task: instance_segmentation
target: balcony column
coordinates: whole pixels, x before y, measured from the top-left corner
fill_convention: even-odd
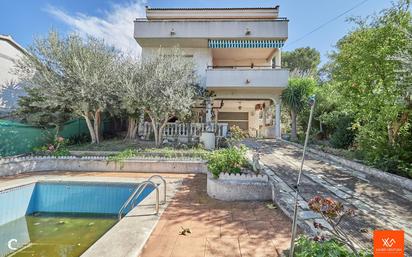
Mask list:
[[[280,99],[276,99],[278,100],[275,103],[275,113],[274,126],[275,138],[280,139],[281,137],[281,103]]]
[[[276,52],[275,53],[275,67],[276,69],[280,69],[281,67],[281,48],[278,48]]]

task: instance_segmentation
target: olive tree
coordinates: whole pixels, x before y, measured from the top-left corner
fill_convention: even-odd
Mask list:
[[[100,139],[100,131],[101,113],[110,106],[114,104],[118,82],[116,78],[114,70],[117,62],[118,53],[114,48],[107,45],[102,41],[91,37],[84,39],[77,35],[73,34],[63,38],[59,36],[57,32],[51,31],[47,37],[36,39],[33,44],[28,50],[29,54],[24,56],[17,64],[17,73],[21,79],[36,88],[37,93],[44,99],[43,106],[46,108],[54,108],[58,106],[68,110],[84,118],[88,127],[91,137],[92,143],[99,143]]]
[[[128,118],[128,126],[127,133],[125,139],[136,139],[139,121],[143,114],[144,115],[142,91],[142,83],[143,81],[141,64],[140,60],[133,58],[129,56],[125,56],[119,63],[118,70],[117,74],[119,83],[120,106],[119,106],[122,111],[127,114]]]
[[[163,130],[169,120],[173,117],[178,115],[181,116],[190,113],[193,105],[200,91],[197,82],[197,78],[194,69],[194,63],[192,58],[186,57],[180,49],[175,48],[169,49],[160,49],[142,60],[140,71],[140,83],[133,85],[139,88],[136,92],[141,100],[137,106],[138,108],[142,108],[151,120],[156,145],[160,145],[162,141]]]

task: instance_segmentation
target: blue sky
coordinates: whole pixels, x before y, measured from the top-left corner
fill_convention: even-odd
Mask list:
[[[155,7],[247,7],[280,5],[280,15],[289,18],[289,39],[284,50],[290,50],[298,47],[307,46],[318,48],[322,55],[322,61],[325,62],[327,52],[332,50],[334,45],[353,25],[344,21],[349,16],[360,16],[364,17],[391,6],[391,0],[369,0],[354,10],[312,34],[297,42],[289,44],[324,23],[363,1],[361,0],[256,0],[151,0],[146,1],[142,0],[51,0],[0,0],[0,7],[1,13],[0,20],[0,34],[9,34],[19,43],[24,46],[30,45],[34,37],[45,35],[51,27],[63,33],[74,31],[81,34],[89,34],[103,38],[108,42],[115,45],[123,50],[138,55],[139,49],[132,37],[133,33],[133,19],[140,16],[144,15],[144,5]]]

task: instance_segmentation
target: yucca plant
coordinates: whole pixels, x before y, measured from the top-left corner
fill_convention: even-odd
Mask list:
[[[291,78],[289,81],[288,87],[283,91],[281,96],[283,105],[289,110],[292,124],[291,125],[291,139],[296,141],[297,137],[297,115],[304,107],[308,97],[313,91],[316,85],[316,81],[311,78]]]

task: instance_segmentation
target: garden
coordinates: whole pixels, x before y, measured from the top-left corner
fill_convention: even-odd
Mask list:
[[[228,174],[239,180],[243,174],[255,182],[260,179],[259,161],[249,157],[247,147],[240,143],[248,136],[238,127],[231,127],[229,138],[220,140],[216,150],[206,150],[200,141],[190,139],[183,143],[165,138],[165,129],[169,121],[177,120],[182,124],[194,123],[192,106],[197,102],[204,103],[214,92],[207,92],[199,86],[199,79],[195,73],[193,60],[185,57],[180,48],[160,49],[149,58],[137,59],[124,55],[101,40],[90,37],[84,39],[78,35],[62,36],[51,30],[46,38],[38,38],[28,50],[29,54],[17,63],[16,72],[28,86],[27,95],[21,98],[15,117],[23,124],[48,131],[43,133],[44,140],[39,140],[26,155],[56,157],[75,156],[80,158],[86,156],[106,156],[107,161],[122,165],[127,160],[141,158],[195,160],[205,161],[211,179],[218,180],[221,175]],[[305,105],[309,96],[316,95],[316,105],[310,139],[311,147],[369,165],[408,178],[412,178],[412,76],[412,27],[409,1],[400,1],[390,8],[365,19],[351,19],[355,27],[337,43],[335,51],[330,54],[328,62],[320,68],[320,56],[317,50],[309,47],[283,53],[283,66],[292,70],[288,88],[282,92],[283,115],[282,122],[286,125],[284,139],[302,144],[308,124],[309,108]],[[318,214],[332,226],[315,222],[313,226],[320,232],[312,238],[301,234],[295,244],[295,257],[325,256],[372,256],[369,249],[359,249],[340,227],[342,220],[355,215],[355,211],[330,197],[314,196],[309,202],[309,209]],[[78,134],[65,136],[67,126],[77,120]],[[150,132],[147,137],[141,135],[139,125],[144,122],[150,123]],[[268,203],[267,208],[277,208]]]
[[[409,1],[399,1],[390,8],[364,19],[354,18],[349,20],[355,27],[337,43],[335,51],[330,53],[328,62],[319,69],[320,53],[314,48],[298,48],[291,52],[285,52],[282,59],[284,67],[288,67],[292,73],[288,88],[283,92],[282,102],[287,112],[283,113],[283,123],[292,124],[287,129],[288,139],[297,142],[303,142],[304,133],[309,115],[309,108],[306,108],[306,100],[309,95],[315,94],[317,99],[311,136],[311,143],[314,148],[373,166],[382,170],[412,179],[412,127],[411,123],[412,103],[411,83],[412,53],[412,31],[410,7]]]

